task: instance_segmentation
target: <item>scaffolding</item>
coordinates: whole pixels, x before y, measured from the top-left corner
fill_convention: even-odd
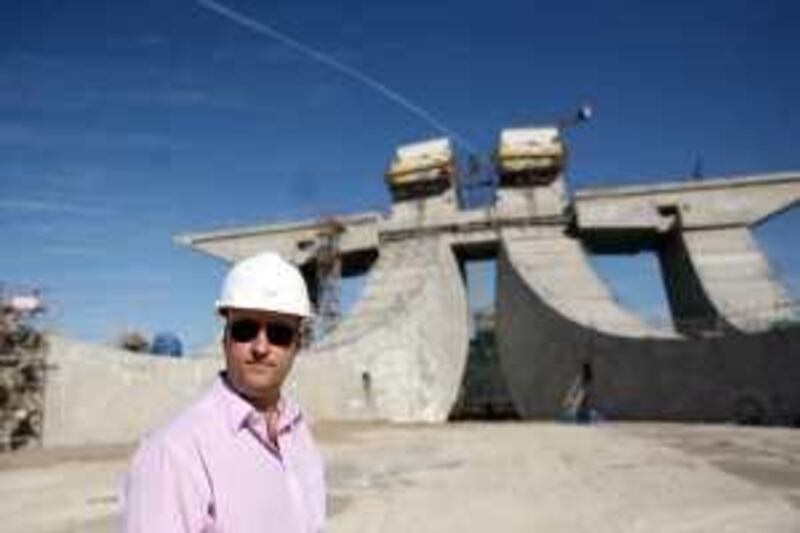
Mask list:
[[[43,336],[32,324],[32,319],[45,310],[38,291],[34,290],[23,293],[0,284],[0,452],[12,450],[40,443],[42,432],[44,396],[44,379],[46,344]]]
[[[340,238],[346,227],[337,218],[328,218],[323,221],[322,228],[317,236],[318,244],[315,255],[316,271],[317,311],[313,331],[313,336],[315,340],[322,338],[334,328],[341,318],[340,293],[340,285],[342,274],[342,259],[340,251]]]

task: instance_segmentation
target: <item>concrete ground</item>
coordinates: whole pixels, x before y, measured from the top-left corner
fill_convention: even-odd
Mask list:
[[[330,491],[328,532],[447,532],[451,531],[554,532],[800,532],[800,430],[666,424],[612,424],[577,426],[543,423],[466,424],[402,426],[321,424],[315,429],[327,459]],[[116,489],[132,446],[29,451],[0,456],[0,527],[4,533],[114,532],[117,507]]]

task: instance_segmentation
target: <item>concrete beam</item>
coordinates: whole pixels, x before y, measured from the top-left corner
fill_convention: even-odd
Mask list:
[[[679,222],[682,228],[693,229],[714,227],[754,225],[774,214],[789,208],[800,200],[800,173],[793,172],[664,184],[580,190],[575,193],[574,205],[578,230],[587,232],[610,231],[649,231],[663,233],[674,227]]]
[[[339,238],[339,248],[346,262],[348,254],[356,254],[377,248],[378,244],[378,236],[377,229],[382,218],[377,212],[360,214],[333,217],[329,220],[321,219],[291,223],[258,225],[203,232],[183,234],[174,237],[175,242],[206,254],[232,262],[240,260],[266,250],[276,251],[297,265],[302,265],[311,259],[319,246],[320,236],[330,229],[332,221],[344,228]]]
[[[343,227],[339,247],[346,270],[348,261],[360,261],[365,252],[377,251],[382,242],[446,234],[453,245],[461,247],[469,255],[469,247],[497,246],[500,228],[540,225],[564,224],[568,218],[558,210],[548,210],[544,213],[532,210],[528,204],[517,206],[504,205],[502,210],[493,207],[461,211],[455,209],[453,197],[450,193],[436,197],[418,199],[395,203],[392,215],[387,217],[374,213],[336,217],[332,219]],[[174,238],[175,242],[201,252],[233,262],[266,250],[277,251],[299,266],[305,265],[313,259],[321,235],[330,228],[330,223],[322,219],[295,223],[262,225],[179,235]]]

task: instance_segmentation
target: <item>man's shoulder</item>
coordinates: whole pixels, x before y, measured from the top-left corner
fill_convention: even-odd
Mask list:
[[[161,426],[146,434],[142,440],[142,444],[151,447],[170,449],[179,449],[189,447],[195,447],[214,433],[224,424],[224,416],[220,409],[213,403],[212,390],[208,390]]]
[[[175,490],[189,498],[204,494],[206,499],[210,490],[205,467],[210,443],[214,442],[217,432],[214,428],[214,420],[222,416],[214,414],[213,403],[207,400],[208,394],[204,394],[161,427],[143,436],[132,458],[126,475],[122,502],[128,513],[139,513],[142,521],[168,519],[172,516],[153,515],[152,509],[164,509],[170,505],[170,498],[175,497]],[[142,506],[147,508],[146,512],[142,510]],[[151,530],[147,528],[136,531]]]

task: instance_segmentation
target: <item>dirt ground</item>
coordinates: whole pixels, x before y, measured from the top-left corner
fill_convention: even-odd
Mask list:
[[[441,425],[320,424],[314,428],[328,463],[329,493],[328,532],[409,532],[492,531],[501,532],[740,532],[797,533],[800,529],[800,430],[669,424],[605,424],[590,426],[520,423],[464,423]],[[30,450],[0,456],[0,514],[4,533],[114,532],[118,509],[117,488],[133,445],[74,449]]]

